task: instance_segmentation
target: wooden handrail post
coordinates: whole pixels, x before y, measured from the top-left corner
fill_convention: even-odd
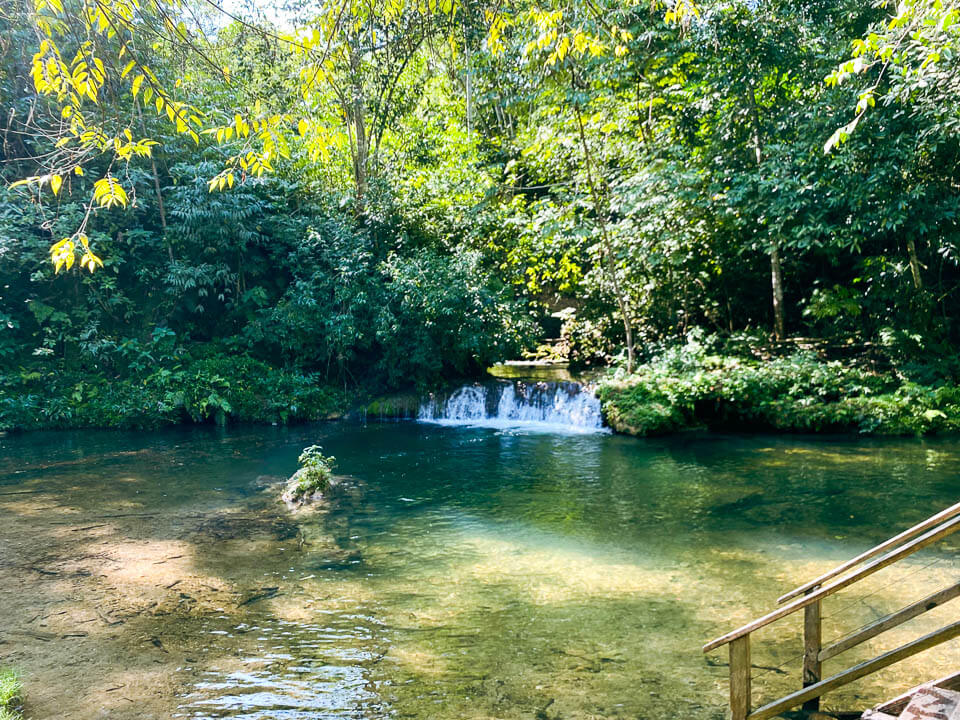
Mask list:
[[[854,666],[832,676],[826,678],[815,685],[802,689],[754,710],[749,716],[751,720],[766,720],[774,717],[813,698],[822,696],[831,690],[836,689],[914,655],[960,636],[960,620],[874,658]]]
[[[732,641],[729,646],[730,690],[730,705],[732,713],[732,720],[746,720],[751,708],[751,667],[750,636],[747,634]]]
[[[822,672],[822,666],[819,656],[821,651],[822,639],[821,602],[818,601],[804,608],[804,635],[803,684],[804,688],[817,683],[821,680]],[[806,701],[803,705],[803,710],[807,712],[819,712],[820,698],[816,697]]]

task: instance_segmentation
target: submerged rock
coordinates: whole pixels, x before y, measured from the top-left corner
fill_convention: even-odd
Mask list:
[[[260,475],[248,483],[247,489],[253,493],[275,493],[278,487],[286,484],[287,479],[280,475]]]
[[[297,524],[281,514],[236,515],[229,513],[216,513],[202,519],[194,533],[197,543],[212,540],[219,542],[235,540],[252,541],[256,540],[282,542],[296,538],[300,530]]]

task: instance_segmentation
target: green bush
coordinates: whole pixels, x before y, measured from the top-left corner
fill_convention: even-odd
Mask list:
[[[322,420],[342,415],[349,404],[345,393],[326,384],[317,375],[286,368],[277,368],[247,356],[216,355],[206,358],[179,362],[116,378],[93,372],[70,371],[61,367],[44,371],[0,374],[0,430],[55,428],[149,428],[184,422],[255,422],[285,424],[289,422]]]
[[[713,353],[695,336],[684,345],[663,352],[629,376],[611,375],[598,389],[608,423],[616,430],[637,435],[652,435],[699,427],[721,427],[727,429],[803,432],[858,432],[863,434],[910,435],[960,431],[960,388],[952,385],[927,386],[837,362],[826,362],[807,352],[765,361]]]
[[[335,458],[331,456],[324,456],[320,445],[313,445],[304,449],[299,457],[300,470],[293,477],[285,492],[285,497],[292,502],[298,502],[316,493],[324,493],[330,486]]]

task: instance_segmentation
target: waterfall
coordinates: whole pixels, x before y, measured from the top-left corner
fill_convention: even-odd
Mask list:
[[[607,432],[603,425],[599,400],[589,389],[577,382],[526,382],[519,381],[466,385],[448,393],[434,394],[420,404],[417,420],[442,424],[509,428],[522,427],[553,431],[586,433]]]

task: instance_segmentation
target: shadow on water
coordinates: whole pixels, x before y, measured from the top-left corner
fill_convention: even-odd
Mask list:
[[[27,674],[31,717],[116,718],[537,717],[720,718],[725,700],[725,655],[701,656],[701,642],[770,608],[776,595],[955,500],[960,444],[702,436],[644,441],[603,435],[577,436],[424,426],[412,423],[363,427],[347,424],[292,428],[177,429],[155,433],[55,433],[0,437],[0,609],[0,662],[20,665]],[[898,569],[910,582],[885,575],[827,608],[830,630],[837,635],[946,584],[957,575],[956,542]],[[292,515],[276,501],[276,484],[293,471],[300,448],[317,442],[338,458],[338,469],[351,477],[337,501],[318,512]],[[789,623],[763,637],[791,642],[757,645],[754,658],[761,696],[797,687],[798,627]],[[960,661],[953,649],[855,685],[831,702],[862,705]],[[940,619],[936,613],[886,642],[909,640]]]

